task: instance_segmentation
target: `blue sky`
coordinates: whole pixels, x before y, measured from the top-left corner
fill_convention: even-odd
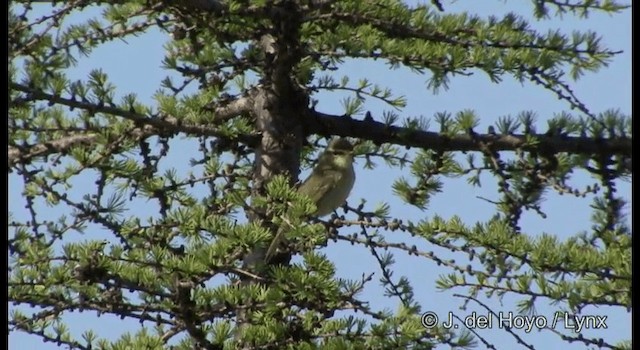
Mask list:
[[[532,84],[521,84],[507,77],[501,84],[492,84],[484,74],[476,71],[473,76],[452,79],[449,90],[434,94],[425,87],[428,76],[416,75],[406,70],[390,70],[382,64],[354,60],[346,62],[336,74],[349,76],[352,82],[364,77],[407,98],[408,105],[401,113],[402,117],[429,116],[442,111],[456,112],[471,108],[482,118],[480,131],[503,115],[513,115],[526,110],[536,111],[539,119],[539,129],[544,129],[544,120],[558,113],[569,110],[569,106],[550,92]],[[574,30],[594,30],[603,36],[603,44],[613,50],[624,50],[606,69],[594,74],[588,74],[572,84],[575,93],[595,113],[613,108],[631,114],[631,11],[613,16],[593,13],[588,19],[578,19],[569,15],[544,21],[531,20],[534,28],[544,31],[549,28],[557,28],[568,33]],[[482,188],[468,186],[464,178],[446,180],[442,193],[433,198],[425,213],[405,205],[392,195],[391,184],[403,173],[397,169],[389,170],[382,165],[374,170],[365,170],[360,161],[356,169],[358,179],[349,200],[352,205],[364,198],[371,206],[384,201],[392,206],[392,215],[415,221],[437,215],[447,218],[457,215],[468,225],[489,219],[494,213],[493,207],[476,196],[496,199],[495,180],[484,176]],[[164,43],[169,39],[156,31],[146,35],[107,44],[93,51],[88,59],[83,59],[68,74],[75,79],[84,79],[91,69],[102,68],[119,88],[119,96],[135,91],[143,102],[152,103],[152,97],[166,73],[161,70]],[[429,261],[397,253],[394,277],[406,276],[413,282],[416,298],[422,303],[424,311],[432,310],[442,317],[451,311],[463,317],[474,311],[485,314],[483,310],[471,307],[461,311],[462,300],[451,295],[459,290],[440,292],[435,289],[436,277],[452,272]],[[542,207],[549,217],[542,219],[530,213],[525,214],[522,226],[526,234],[556,233],[563,239],[589,227],[590,201],[549,193]],[[374,281],[381,275],[366,249],[338,243],[322,250],[335,261],[342,277],[359,279],[363,273],[376,272]],[[88,313],[65,316],[76,335],[87,329],[94,329],[101,337],[114,338],[125,332],[137,330],[138,324],[109,316],[96,317]],[[472,2],[456,1],[451,4],[445,3],[445,10],[455,12],[468,10],[481,16],[500,15],[510,11],[526,15],[532,12],[530,1],[494,1]],[[601,337],[612,342],[631,338],[630,313],[619,309],[595,308],[588,311],[598,315],[608,315],[608,329],[586,332],[585,336]],[[538,348],[583,349],[580,344],[567,344],[548,332],[534,332],[523,337]],[[173,143],[172,154],[165,164],[180,169],[188,169],[185,155],[196,151],[195,144],[178,137]],[[443,258],[452,258],[465,265],[466,256],[456,255],[396,233],[386,233],[387,241],[412,243]],[[54,345],[44,344],[37,338],[20,333],[11,333],[9,337],[9,349],[54,349]],[[24,201],[20,195],[22,183],[12,174],[9,180],[9,210],[18,218],[24,217]],[[320,102],[316,109],[326,113],[342,114],[341,99],[346,95],[324,93],[317,96]],[[375,306],[397,309],[398,301],[384,298],[380,286],[372,282],[363,296]],[[487,339],[503,348],[515,348],[515,343],[503,330],[480,331]],[[502,304],[492,301],[487,302],[498,311],[515,312],[516,297],[507,295]],[[385,107],[373,100],[364,107],[379,117]],[[553,308],[542,302],[536,310],[540,315],[551,317]],[[76,189],[92,185],[94,179],[88,177],[75,180]],[[148,213],[142,202],[128,213],[145,217]],[[618,192],[630,198],[631,184],[621,183]],[[98,15],[99,11],[73,16],[79,21]],[[574,185],[593,182],[583,176],[577,176]],[[47,214],[55,218],[59,213],[56,208],[48,208]],[[46,13],[48,5],[37,5],[36,12]],[[341,234],[352,234],[354,229],[344,229]],[[77,239],[94,239],[88,234]]]

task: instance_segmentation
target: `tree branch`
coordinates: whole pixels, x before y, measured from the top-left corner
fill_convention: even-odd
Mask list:
[[[318,134],[326,136],[334,135],[360,138],[372,141],[376,143],[391,143],[404,146],[443,151],[479,151],[481,145],[489,145],[492,150],[496,151],[535,150],[543,149],[546,153],[553,154],[565,152],[575,154],[617,154],[631,157],[632,148],[632,138],[600,138],[561,136],[549,136],[545,134],[505,134],[501,135],[466,133],[449,136],[439,133],[388,125],[374,120],[356,120],[348,116],[338,116],[312,111],[305,126],[307,134]],[[527,139],[536,141],[537,145],[528,144]]]
[[[84,144],[89,144],[95,141],[97,134],[93,133],[88,134],[83,134],[73,135],[59,139],[45,142],[33,145],[29,145],[24,147],[20,147],[8,146],[8,168],[19,162],[24,163],[28,163],[34,158],[40,156],[44,156],[56,153],[63,153],[74,146]]]
[[[152,119],[145,115],[113,106],[99,105],[89,101],[81,101],[71,98],[66,98],[44,92],[37,89],[30,88],[24,85],[12,82],[10,88],[27,94],[28,100],[44,100],[56,104],[64,105],[64,106],[92,111],[96,113],[104,113],[121,116],[123,118],[157,127],[161,129],[167,129],[188,133],[199,133],[195,131],[202,131],[202,126],[190,125],[181,123],[175,118],[156,118]],[[219,106],[211,109],[213,116],[212,122],[218,124],[233,118],[242,113],[249,112],[252,105],[251,96],[247,96],[231,100],[223,106]],[[210,131],[214,137],[218,134],[212,127]]]
[[[133,131],[135,136],[145,136],[153,134],[174,133],[181,133],[203,136],[224,136],[217,130],[216,125],[233,118],[244,113],[249,113],[253,103],[251,94],[228,102],[224,105],[211,108],[211,112],[214,116],[211,124],[203,125],[185,123],[174,116],[150,116],[110,105],[110,106],[95,103],[90,101],[82,101],[71,98],[67,98],[51,94],[16,83],[11,83],[9,88],[26,93],[26,100],[35,101],[40,100],[69,107],[90,111],[94,113],[102,113],[116,115],[140,125],[137,131]],[[24,147],[9,146],[8,153],[8,166],[10,167],[20,160],[24,162],[30,160],[34,157],[63,152],[76,145],[83,144],[88,144],[94,141],[98,134],[92,133],[72,135],[58,139]],[[255,137],[250,135],[239,136],[239,141],[249,145],[257,143]]]

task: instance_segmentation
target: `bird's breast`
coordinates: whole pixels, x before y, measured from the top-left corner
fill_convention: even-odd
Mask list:
[[[348,168],[346,176],[341,176],[339,179],[317,206],[317,216],[323,216],[329,214],[345,202],[351,191],[355,181],[355,173],[352,166]]]

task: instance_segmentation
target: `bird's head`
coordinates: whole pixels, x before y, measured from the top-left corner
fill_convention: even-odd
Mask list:
[[[353,162],[353,146],[347,139],[339,137],[334,137],[329,143],[322,157],[328,161],[332,162],[334,166],[345,168],[351,166]],[[320,160],[322,163],[323,159]]]

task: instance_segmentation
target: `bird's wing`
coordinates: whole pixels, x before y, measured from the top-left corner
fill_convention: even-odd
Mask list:
[[[312,201],[314,203],[318,203],[325,194],[337,185],[342,175],[339,171],[320,169],[312,173],[306,181],[302,184],[298,190],[298,193],[308,196]],[[316,179],[321,178],[323,182],[315,181],[309,181],[314,178]]]
[[[312,173],[302,184],[299,188],[298,192],[307,196],[311,199],[313,203],[318,203],[324,194],[336,186],[341,177],[340,172],[321,169],[315,169]],[[267,261],[272,257],[283,238],[286,231],[284,228],[279,228],[267,250],[265,257]],[[323,178],[322,184],[316,181],[308,181],[314,178]]]

